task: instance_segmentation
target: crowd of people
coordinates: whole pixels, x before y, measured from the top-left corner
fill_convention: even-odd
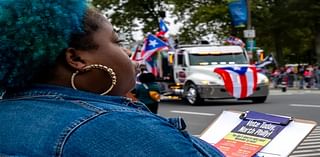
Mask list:
[[[289,88],[310,89],[320,89],[320,66],[318,65],[296,65],[298,66],[293,65],[289,65],[287,66],[283,66],[279,68],[275,68],[271,71],[267,72],[272,82],[273,87],[277,88],[278,85],[284,80]]]

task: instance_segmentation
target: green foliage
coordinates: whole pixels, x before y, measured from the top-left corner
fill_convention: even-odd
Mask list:
[[[113,23],[120,32],[128,34],[129,40],[132,32],[138,29],[137,21],[143,26],[142,33],[158,31],[158,21],[161,11],[169,12],[178,18],[177,22],[183,23],[183,27],[180,30],[178,36],[181,43],[189,43],[201,40],[206,35],[214,34],[218,40],[222,40],[231,33],[236,33],[236,36],[243,38],[242,32],[246,28],[234,28],[231,24],[231,20],[228,9],[228,0],[157,0],[153,1],[143,0],[138,1],[128,0],[124,1],[114,0],[93,0],[94,5],[106,11],[111,10],[114,12],[110,17]],[[315,62],[315,41],[317,36],[320,36],[320,0],[250,0],[250,5],[252,24],[256,31],[256,36],[257,46],[265,50],[266,53],[274,52],[281,65],[287,62]]]
[[[118,0],[93,0],[92,2],[94,6],[95,6],[106,12],[107,16],[108,16],[118,32],[125,34],[128,40],[132,40],[132,32],[139,30],[139,25],[143,25],[142,31],[146,34],[148,31],[153,33],[157,31],[158,27],[158,22],[160,17],[161,11],[166,10],[165,6],[161,6],[162,2],[161,0],[150,1],[146,0],[141,0],[137,1],[133,0],[128,0],[124,1]]]
[[[179,21],[184,21],[180,33],[179,38],[181,42],[185,43],[189,43],[201,40],[202,37],[212,34],[215,34],[218,39],[225,37],[225,35],[229,33],[231,22],[228,12],[227,2],[223,0],[200,0],[196,1],[192,0],[170,0],[169,2],[175,5],[173,14],[179,17]]]
[[[287,62],[306,63],[315,63],[315,54],[314,43],[315,37],[318,32],[316,30],[316,23],[320,23],[319,17],[317,17],[320,10],[314,9],[320,6],[316,0],[308,0],[304,1],[298,0],[290,0],[286,1],[278,0],[261,0],[257,1],[252,1],[252,15],[253,25],[255,26],[257,34],[257,42],[259,46],[265,48],[269,52],[276,52],[279,62],[283,64]]]

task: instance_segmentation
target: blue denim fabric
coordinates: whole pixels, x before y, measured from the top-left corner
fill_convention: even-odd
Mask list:
[[[88,156],[92,157],[107,156],[149,157],[166,156],[224,156],[216,148],[199,139],[188,134],[185,129],[180,118],[169,120],[156,115],[149,112],[143,104],[139,103],[133,103],[128,99],[123,97],[107,96],[102,96],[94,94],[62,87],[43,85],[37,85],[33,87],[13,94],[8,91],[0,102],[0,156],[30,156],[34,157],[59,156]]]

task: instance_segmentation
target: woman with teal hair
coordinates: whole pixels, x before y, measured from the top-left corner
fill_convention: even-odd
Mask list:
[[[119,44],[119,40],[111,25],[103,15],[88,5],[86,0],[0,0],[0,87],[2,95],[0,102],[0,156],[30,156],[34,157],[57,156],[223,156],[220,152],[212,146],[201,140],[188,134],[185,130],[182,119],[167,119],[151,113],[144,104],[132,101],[125,95],[135,87],[136,69],[137,65],[130,60],[127,52]]]

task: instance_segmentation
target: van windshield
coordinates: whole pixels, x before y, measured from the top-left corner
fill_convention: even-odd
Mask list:
[[[246,58],[244,54],[239,52],[240,53],[233,53],[215,54],[189,54],[190,65],[208,65],[225,64],[248,64],[248,60]]]

